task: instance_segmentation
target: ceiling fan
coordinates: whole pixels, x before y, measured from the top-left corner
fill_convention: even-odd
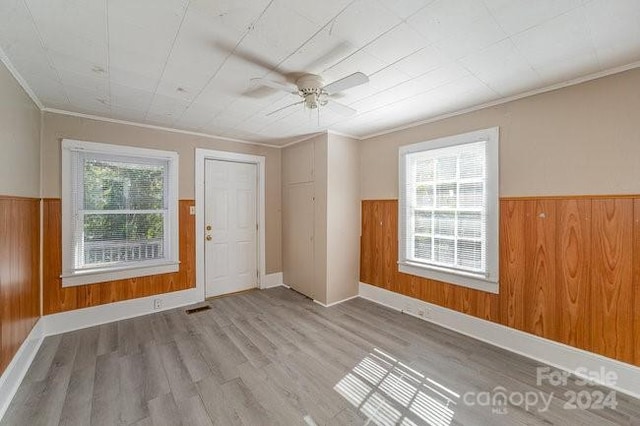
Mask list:
[[[296,80],[295,85],[262,78],[258,78],[252,79],[252,82],[268,87],[289,93],[300,96],[301,100],[271,112],[266,115],[269,116],[297,105],[304,105],[304,108],[311,110],[318,110],[324,106],[339,114],[347,116],[355,114],[356,110],[348,106],[338,102],[331,98],[331,96],[354,87],[367,83],[369,79],[366,75],[360,72],[357,72],[326,85],[321,77],[315,74],[304,74]]]

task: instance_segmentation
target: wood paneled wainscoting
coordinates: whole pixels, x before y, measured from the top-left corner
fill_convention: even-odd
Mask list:
[[[398,200],[366,200],[362,202],[362,228],[360,278],[363,282],[569,345],[632,364],[640,365],[640,197],[589,197],[570,197],[506,198],[500,200],[500,293],[494,294],[400,273],[397,266]]]
[[[71,287],[62,287],[60,278],[62,267],[61,238],[61,199],[44,199],[43,215],[43,311],[44,315],[148,296],[182,290],[195,287],[195,216],[190,215],[190,207],[196,203],[192,200],[179,200],[179,244],[180,268],[178,272]]]
[[[40,306],[39,276],[40,232],[40,200],[35,198],[10,197],[0,196],[0,375],[5,370],[39,318]]]

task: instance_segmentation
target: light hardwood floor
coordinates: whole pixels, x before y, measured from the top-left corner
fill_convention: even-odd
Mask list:
[[[209,300],[212,309],[189,315],[178,309],[46,338],[1,424],[6,425],[224,425],[404,424],[408,426],[426,424],[505,425],[523,424],[640,425],[640,401],[618,393],[616,410],[570,410],[563,408],[571,392],[610,392],[601,387],[579,386],[572,377],[566,386],[536,385],[536,369],[539,363],[358,298],[326,309],[284,287]],[[501,391],[500,385],[515,404],[491,407],[477,404],[483,397]],[[546,412],[542,400],[528,410],[519,405],[519,395],[539,398],[553,396]]]

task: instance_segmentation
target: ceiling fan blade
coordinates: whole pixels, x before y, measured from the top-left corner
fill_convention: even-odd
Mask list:
[[[329,98],[327,105],[325,106],[338,114],[346,116],[350,116],[356,114],[357,112],[356,110],[348,106],[330,99]]]
[[[355,48],[349,43],[342,41],[325,53],[311,62],[302,67],[309,72],[314,73],[319,73],[328,68],[333,64],[337,63],[353,52]]]
[[[270,71],[281,75],[286,78],[286,75],[277,70],[277,64],[270,62],[266,59],[260,57],[247,51],[242,50],[236,45],[227,43],[221,40],[217,40],[212,43],[215,48],[224,52],[228,55],[235,57]]]
[[[296,86],[290,84],[277,82],[272,80],[261,78],[252,78],[251,81],[258,84],[278,90],[293,94],[298,94],[298,90]]]
[[[364,74],[360,72],[355,73],[326,85],[323,89],[326,93],[331,94],[343,91],[351,88],[368,82],[369,78]]]
[[[266,116],[270,116],[294,106],[303,104],[305,102],[304,100],[286,106],[270,112],[271,113],[266,114]]]

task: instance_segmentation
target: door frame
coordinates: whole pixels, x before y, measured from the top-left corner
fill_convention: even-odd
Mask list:
[[[204,238],[205,230],[205,160],[217,160],[238,162],[257,165],[257,222],[258,228],[257,241],[258,271],[259,275],[257,284],[257,288],[263,288],[266,271],[265,216],[265,204],[266,200],[265,185],[265,157],[261,156],[224,151],[195,148],[195,216],[196,280],[196,287],[204,301],[206,288],[205,277],[205,242]]]

